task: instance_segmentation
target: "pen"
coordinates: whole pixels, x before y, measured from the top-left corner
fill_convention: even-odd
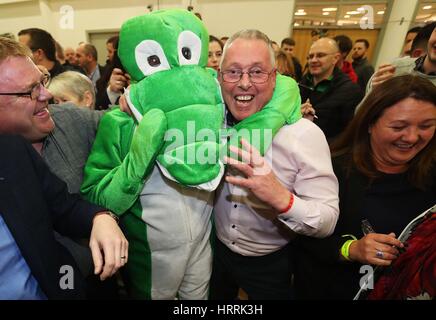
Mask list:
[[[373,228],[367,219],[363,219],[361,222],[361,228],[364,235],[366,235],[370,233],[375,233],[375,232]]]

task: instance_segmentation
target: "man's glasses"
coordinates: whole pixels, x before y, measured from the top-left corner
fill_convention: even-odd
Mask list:
[[[224,82],[234,83],[239,82],[242,78],[243,74],[248,74],[249,78],[251,82],[257,84],[261,84],[267,82],[267,81],[272,73],[276,71],[274,67],[270,72],[263,71],[258,69],[251,70],[245,72],[241,70],[229,70],[221,72],[222,78]]]
[[[317,53],[315,54],[310,54],[307,56],[307,60],[312,60],[316,58],[319,59],[321,59],[329,55],[332,55],[336,53]]]
[[[41,93],[41,87],[47,88],[50,83],[51,78],[49,74],[44,74],[44,78],[38,83],[33,86],[28,92],[24,92],[4,93],[0,93],[0,95],[14,96],[18,96],[25,97],[25,96],[30,97],[31,100],[37,100],[39,97]]]

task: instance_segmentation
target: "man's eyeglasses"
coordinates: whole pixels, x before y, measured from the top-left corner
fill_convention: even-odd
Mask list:
[[[259,84],[266,83],[269,78],[269,76],[277,69],[273,68],[270,72],[263,71],[259,69],[255,69],[248,71],[236,70],[229,70],[221,72],[222,78],[224,82],[235,83],[240,81],[243,75],[244,74],[248,74],[249,78],[252,83]]]
[[[332,55],[336,53],[317,53],[315,54],[310,54],[307,56],[307,60],[312,60],[316,58],[319,59],[321,59],[329,55]]]
[[[28,92],[24,92],[4,93],[0,93],[0,95],[15,96],[19,96],[23,97],[28,96],[32,100],[37,100],[39,97],[41,93],[41,87],[47,88],[50,83],[51,78],[49,74],[44,74],[44,78],[38,83],[33,86]]]

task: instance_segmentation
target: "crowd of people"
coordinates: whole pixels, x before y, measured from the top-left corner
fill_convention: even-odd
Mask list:
[[[306,67],[293,55],[295,40],[285,37],[279,47],[259,30],[243,30],[223,39],[208,34],[201,20],[184,10],[165,10],[129,20],[120,34],[107,40],[107,66],[98,66],[95,46],[85,43],[64,50],[47,31],[35,28],[19,31],[17,40],[0,37],[0,169],[0,256],[9,258],[0,259],[0,299],[84,299],[119,298],[125,288],[125,298],[235,300],[243,289],[249,300],[352,299],[362,286],[361,266],[371,266],[381,271],[394,266],[409,245],[397,237],[413,218],[436,204],[436,22],[409,31],[401,57],[374,70],[366,56],[370,43],[365,39],[352,40],[345,35],[315,39],[308,50]],[[162,154],[165,132],[187,116],[176,110],[176,106],[203,127],[216,123],[238,137],[236,144],[228,144],[216,182],[186,183],[164,165],[172,154]],[[433,299],[436,288],[424,284],[436,282],[435,272],[420,272],[422,291]],[[66,264],[77,274],[70,290],[59,285]],[[126,38],[143,20],[155,27]],[[270,137],[259,143],[249,137],[260,129],[270,133]],[[436,248],[429,244],[425,259],[436,260]],[[436,244],[436,231],[421,241]],[[170,39],[182,48],[174,52]],[[189,166],[188,177],[199,173]],[[206,106],[219,111],[206,113]],[[144,57],[144,67],[137,57]]]

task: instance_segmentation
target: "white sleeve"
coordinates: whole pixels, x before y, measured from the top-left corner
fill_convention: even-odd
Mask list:
[[[110,102],[111,102],[112,105],[114,105],[119,97],[121,96],[121,94],[113,91],[111,89],[110,91],[110,86],[108,86],[106,91]]]
[[[289,156],[291,164],[297,171],[293,187],[294,201],[290,209],[285,213],[279,215],[279,220],[283,222],[292,230],[298,233],[319,238],[327,237],[333,233],[339,214],[338,182],[332,167],[330,151],[325,137],[322,131],[315,124],[311,123],[303,128],[298,128],[299,131],[290,145]]]

